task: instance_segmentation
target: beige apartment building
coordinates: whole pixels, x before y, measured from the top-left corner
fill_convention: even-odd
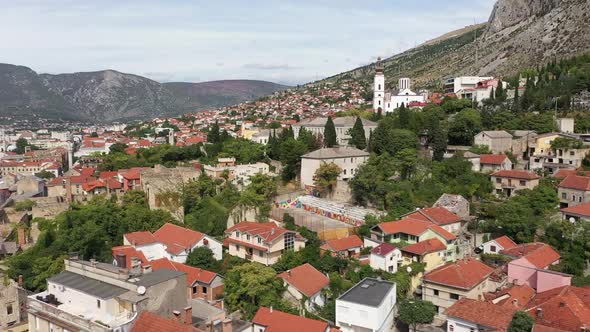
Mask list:
[[[533,189],[538,186],[540,177],[534,173],[523,170],[501,170],[491,174],[491,180],[494,186],[496,195],[504,194],[508,197],[511,197],[517,191],[525,189]]]
[[[227,236],[223,245],[229,248],[229,254],[244,259],[266,265],[271,265],[277,262],[284,252],[291,250],[298,251],[305,247],[306,239],[296,232],[278,226],[272,222],[261,223],[255,222],[241,222],[226,230],[225,232]]]

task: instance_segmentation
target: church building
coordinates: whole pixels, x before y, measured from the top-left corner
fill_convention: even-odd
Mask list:
[[[392,112],[403,104],[407,106],[412,103],[423,103],[427,100],[425,95],[416,93],[411,90],[411,82],[410,78],[400,78],[398,84],[398,88],[392,91],[386,92],[385,85],[384,67],[380,58],[378,58],[375,67],[374,90],[374,96],[373,107],[375,111]]]

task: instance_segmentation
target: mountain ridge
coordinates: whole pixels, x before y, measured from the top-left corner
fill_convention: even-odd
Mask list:
[[[162,116],[174,116],[193,111],[227,106],[268,95],[288,87],[276,83],[254,80],[224,80],[204,82],[172,82],[162,83],[136,74],[126,73],[111,69],[97,71],[54,74],[43,73],[39,74],[27,66],[0,63],[0,116],[9,117],[37,117],[69,120],[106,122],[145,119]]]

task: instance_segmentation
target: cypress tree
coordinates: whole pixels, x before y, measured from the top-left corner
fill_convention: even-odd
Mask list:
[[[335,126],[331,116],[329,116],[326,123],[324,130],[324,146],[328,148],[329,148],[333,147],[337,145],[337,136]]]
[[[490,100],[494,100],[495,98],[495,91],[493,87],[492,87],[490,95]]]
[[[275,160],[278,160],[280,156],[280,148],[281,142],[279,142],[279,140],[276,135],[276,131],[273,130],[273,133],[272,138],[269,144],[270,146],[270,157]]]
[[[220,129],[218,124],[217,121],[211,127],[207,136],[207,141],[214,144],[220,142]]]
[[[410,115],[408,109],[406,108],[404,103],[402,103],[399,109],[399,118],[400,128],[405,129],[407,129],[409,125],[409,119]]]
[[[367,143],[364,129],[361,118],[357,117],[354,125],[351,131],[351,137],[350,141],[351,145],[352,145],[358,149],[363,150],[367,147]]]
[[[500,100],[502,100],[504,96],[504,92],[503,83],[501,79],[500,78],[498,86],[495,93],[495,97]]]
[[[515,90],[513,104],[513,110],[514,112],[518,112],[520,109],[519,90],[519,81],[518,79],[515,88]]]
[[[437,118],[433,124],[432,130],[431,139],[433,154],[433,160],[442,161],[447,147],[447,141],[448,139],[446,131],[442,128],[438,119]]]

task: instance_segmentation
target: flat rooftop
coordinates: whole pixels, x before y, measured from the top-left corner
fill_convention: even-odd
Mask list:
[[[387,281],[369,278],[366,278],[360,282],[339,297],[338,300],[370,306],[374,307],[378,307],[382,302],[390,291],[391,289],[395,287],[395,283]]]
[[[81,292],[89,295],[103,299],[109,299],[120,295],[127,292],[127,289],[112,285],[111,284],[94,279],[68,271],[65,271],[47,279],[48,282],[55,283]]]

